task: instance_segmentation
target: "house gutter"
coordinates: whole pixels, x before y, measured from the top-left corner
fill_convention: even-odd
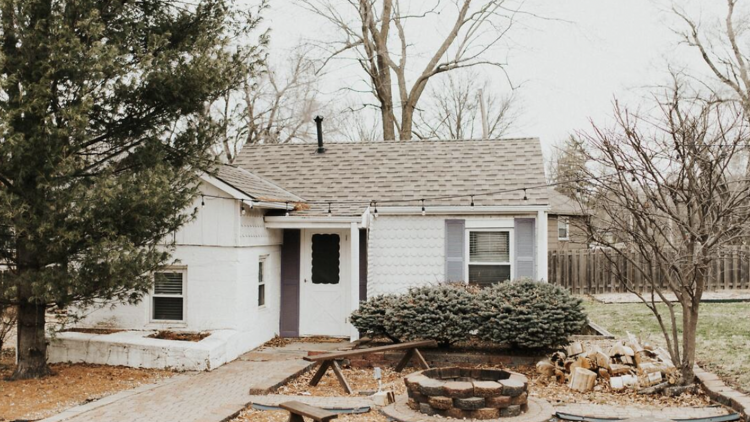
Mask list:
[[[474,214],[535,214],[540,211],[547,212],[550,210],[550,205],[512,206],[430,206],[429,203],[425,205],[427,215]],[[378,214],[399,215],[421,215],[422,211],[421,206],[394,207],[378,206]]]
[[[349,217],[337,216],[327,217],[329,216],[266,216],[264,219],[266,227],[270,229],[303,229],[324,228],[349,229],[352,223],[356,223],[358,228],[365,228],[366,226],[363,216],[353,216]]]

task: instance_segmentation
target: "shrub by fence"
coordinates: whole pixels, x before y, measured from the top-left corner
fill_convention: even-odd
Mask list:
[[[609,259],[602,250],[553,250],[548,252],[548,281],[567,289],[574,294],[595,294],[627,292],[616,270],[618,265],[623,273],[631,281],[634,288],[640,292],[649,292],[651,286],[634,267],[622,257],[612,253]],[[717,290],[750,289],[750,247],[746,246],[726,248],[712,263],[706,290]],[[666,288],[666,284],[662,277],[660,284],[660,288]]]

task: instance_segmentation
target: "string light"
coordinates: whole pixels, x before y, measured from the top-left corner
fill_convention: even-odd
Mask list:
[[[602,180],[618,176],[621,172],[619,171],[612,174],[596,177],[596,176],[585,178],[557,182],[511,189],[454,195],[436,196],[420,199],[422,215],[426,215],[425,201],[430,200],[435,201],[471,197],[470,207],[475,207],[475,196],[485,196],[503,194],[521,191],[524,193],[523,200],[528,201],[527,189],[545,189],[551,187],[573,183],[578,184],[591,180]],[[329,215],[332,214],[332,205],[334,202],[338,204],[366,204],[366,202],[357,200],[330,201],[319,201],[312,200],[304,202],[307,204],[328,204],[329,211]],[[211,198],[233,200],[241,202],[241,207],[246,204],[243,199],[205,194],[201,193],[201,207],[205,207],[205,197]],[[267,203],[285,204],[285,215],[289,216],[294,207],[289,208],[290,201],[271,200],[262,202]],[[406,203],[417,199],[391,199],[379,201],[389,203]],[[377,201],[371,200],[370,204],[374,209],[374,217],[378,217]],[[584,190],[579,186],[575,186],[575,192],[581,194]],[[249,209],[253,209],[254,205],[254,201],[250,200],[247,204]],[[630,170],[622,170],[631,173],[633,182],[636,180],[635,174]],[[241,210],[246,212],[246,207]]]
[[[246,210],[244,204],[244,199],[241,199],[240,209],[242,217],[246,215]]]
[[[328,204],[328,217],[332,217],[332,212],[331,207],[332,203],[330,201]]]

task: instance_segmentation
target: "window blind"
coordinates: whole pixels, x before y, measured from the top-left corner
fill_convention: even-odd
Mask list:
[[[509,262],[510,258],[509,245],[509,232],[484,232],[472,231],[470,234],[470,262]]]
[[[154,294],[174,295],[182,295],[183,289],[183,274],[175,272],[167,272],[163,273],[157,273],[155,277]]]

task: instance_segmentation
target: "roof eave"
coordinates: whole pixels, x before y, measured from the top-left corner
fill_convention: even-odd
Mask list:
[[[425,206],[425,210],[427,214],[438,215],[463,214],[475,215],[490,214],[505,214],[536,213],[539,211],[550,211],[550,205],[526,205],[520,206],[506,205],[503,206]],[[378,214],[397,215],[408,215],[421,214],[422,210],[421,206],[405,206],[401,207],[378,207]]]

